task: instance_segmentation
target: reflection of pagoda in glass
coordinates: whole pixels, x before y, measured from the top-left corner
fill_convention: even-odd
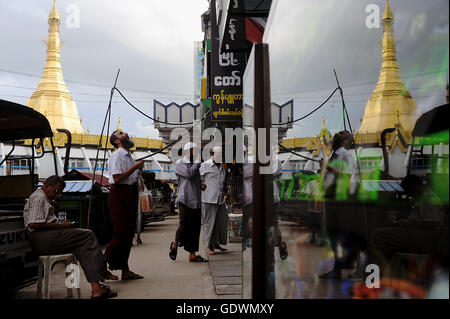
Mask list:
[[[69,169],[76,169],[82,173],[92,174],[95,164],[95,160],[100,139],[100,135],[87,134],[82,128],[76,104],[65,84],[60,59],[60,49],[59,26],[61,22],[60,14],[56,6],[56,0],[54,0],[52,9],[49,15],[49,34],[47,44],[47,56],[43,74],[38,86],[27,102],[28,106],[43,114],[48,119],[54,134],[54,143],[56,148],[58,173],[63,175],[63,168],[67,135],[56,131],[61,128],[69,130],[72,136],[72,144],[69,161]],[[160,153],[145,160],[144,169],[154,171],[157,179],[171,181],[175,180],[171,161],[165,153]],[[160,140],[133,137],[136,146],[133,150],[133,157],[138,158],[150,155],[151,153],[164,147],[164,143]],[[35,169],[41,179],[54,174],[53,159],[46,155],[40,159],[36,159],[37,166]],[[20,174],[28,170],[26,160],[11,160],[7,166],[0,168],[0,175]],[[109,137],[103,136],[102,141],[102,150],[98,153],[97,176],[101,169],[104,156],[107,161],[114,147],[109,143]],[[16,146],[12,157],[31,156],[30,147]],[[11,150],[12,146],[0,144],[0,155],[6,154]],[[44,147],[50,147],[50,141],[44,140]],[[24,141],[25,145],[32,141]],[[120,129],[120,120],[117,129]],[[107,169],[104,175],[108,175]],[[107,182],[107,178],[102,180]]]
[[[403,177],[406,173],[406,168],[404,164],[408,149],[412,139],[411,134],[418,116],[416,103],[406,88],[399,74],[399,69],[397,64],[395,42],[393,32],[393,26],[394,16],[389,5],[389,0],[386,0],[386,6],[383,15],[382,64],[377,85],[367,103],[359,131],[354,136],[356,146],[359,150],[358,155],[361,164],[362,170],[377,168],[384,169],[383,156],[381,146],[381,136],[384,129],[391,128],[396,129],[391,133],[386,134],[386,150],[388,155],[390,174],[395,177]],[[321,150],[329,150],[329,145],[325,145],[322,131],[320,136],[288,139],[283,141],[284,147],[295,149],[303,155],[308,156],[321,157],[325,154]],[[300,158],[293,155],[281,154],[292,162],[290,166],[294,169],[319,169],[318,165]]]
[[[385,10],[383,16],[383,22],[384,28],[382,44],[382,64],[377,85],[366,105],[365,114],[358,133],[378,133],[387,128],[392,128],[399,124],[407,131],[411,131],[418,117],[416,103],[408,91],[399,75],[399,69],[397,64],[396,55],[395,41],[393,33],[393,25],[394,17],[389,5],[389,0],[387,0]]]

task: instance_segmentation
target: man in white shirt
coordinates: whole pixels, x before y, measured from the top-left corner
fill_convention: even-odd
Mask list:
[[[331,164],[326,166],[324,185],[325,197],[329,199],[346,199],[348,195],[354,195],[357,188],[359,177],[356,161],[348,150],[352,140],[351,134],[347,131],[343,131],[333,135],[332,148],[332,153],[328,161]],[[342,231],[339,226],[340,212],[341,207],[337,206],[330,202],[326,207],[326,221],[327,233],[330,239],[332,249],[335,257],[335,261],[333,269],[327,273],[318,276],[324,279],[342,279],[342,270],[350,270],[359,257],[358,239],[346,232]],[[340,178],[343,186],[342,180],[349,180],[348,187],[338,188],[338,182]],[[342,247],[342,253],[338,252]],[[322,161],[321,165],[325,165]]]
[[[137,183],[138,175],[138,171],[143,168],[143,161],[137,162],[132,158],[129,149],[135,146],[133,142],[129,137],[128,134],[122,131],[114,131],[110,138],[111,144],[117,149],[111,156],[108,161],[109,179],[111,186],[109,196],[109,209],[110,215],[114,228],[114,235],[107,247],[105,251],[105,257],[109,265],[109,269],[122,271],[121,279],[125,280],[142,279],[143,277],[129,270],[128,260],[136,227],[136,222],[138,203],[138,187]]]
[[[226,250],[218,244],[227,245],[227,237],[228,215],[226,211],[225,200],[225,192],[224,185],[226,173],[221,162],[222,151],[221,147],[214,147],[212,150],[212,157],[200,165],[200,176],[204,185],[201,197],[202,205],[202,214],[204,223],[205,241],[209,251],[209,255],[214,255],[215,253],[214,248],[218,249],[222,251]]]

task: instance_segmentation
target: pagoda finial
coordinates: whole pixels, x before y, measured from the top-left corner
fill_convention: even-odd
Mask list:
[[[122,129],[120,125],[122,120],[120,116],[119,115],[118,121],[118,125],[117,129],[118,131],[122,131]]]
[[[328,131],[326,127],[325,117],[322,117],[322,120],[323,124],[322,128],[320,132],[320,136],[322,137],[327,135],[328,133]]]
[[[323,126],[322,127],[321,134],[325,134],[327,131],[325,119],[325,117],[322,117]]]
[[[386,0],[386,4],[384,13],[383,14],[383,23],[389,22],[393,20],[394,18],[394,17],[389,5],[389,0]]]
[[[60,20],[61,20],[59,11],[58,10],[56,4],[56,0],[54,0],[52,9],[49,15],[49,24],[51,24],[52,20],[57,20],[57,23],[60,24]]]

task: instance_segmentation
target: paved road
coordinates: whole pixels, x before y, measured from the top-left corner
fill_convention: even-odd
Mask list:
[[[164,222],[149,223],[141,236],[143,244],[132,247],[130,258],[130,269],[144,276],[144,279],[132,281],[116,281],[106,283],[119,292],[119,299],[209,299],[217,299],[218,297],[216,293],[209,263],[192,263],[188,261],[188,254],[182,248],[178,250],[178,256],[176,261],[170,261],[168,254],[169,246],[174,237],[178,222],[178,216],[168,216]],[[66,294],[64,269],[63,265],[57,265],[54,270],[52,276],[51,298],[65,298]],[[36,298],[36,286],[33,285],[16,292],[15,299],[31,299]],[[90,298],[91,293],[90,286],[82,273],[81,280],[82,298]],[[204,257],[205,251],[203,236],[200,238],[200,254]],[[115,272],[117,276],[121,272]]]

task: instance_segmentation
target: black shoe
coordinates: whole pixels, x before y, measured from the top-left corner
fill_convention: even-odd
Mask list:
[[[177,248],[173,248],[174,243],[173,241],[170,245],[170,247],[169,256],[171,260],[176,260],[177,255],[177,251],[178,245]]]
[[[288,256],[287,246],[285,242],[284,241],[280,243],[279,248],[280,259],[283,260],[285,260]]]

